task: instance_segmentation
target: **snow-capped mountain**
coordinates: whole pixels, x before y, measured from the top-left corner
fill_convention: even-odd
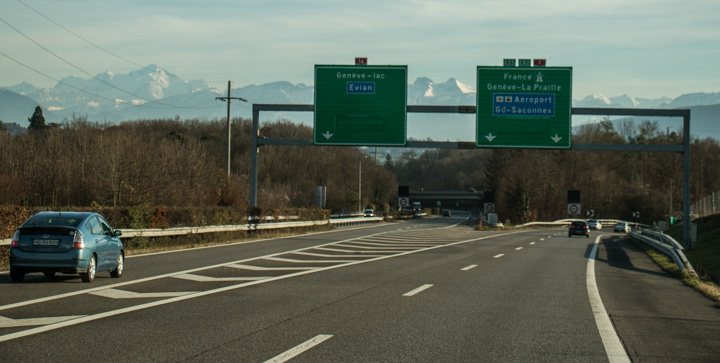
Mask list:
[[[36,104],[42,107],[47,122],[59,122],[85,116],[91,121],[116,123],[127,120],[166,118],[197,119],[218,119],[226,117],[226,104],[216,98],[228,95],[226,90],[212,87],[202,80],[186,81],[156,65],[152,64],[139,70],[122,75],[108,71],[87,79],[76,76],[68,76],[52,88],[38,88],[26,82],[13,86],[0,88],[0,121],[26,126]],[[686,94],[674,99],[664,97],[656,99],[637,98],[627,95],[609,97],[599,94],[594,94],[573,102],[573,107],[658,108],[681,108],[720,104],[720,92]],[[408,86],[408,105],[475,105],[476,91],[472,86],[464,84],[453,78],[439,84],[426,77],[420,77]],[[467,115],[410,114],[408,118],[408,135],[417,138],[433,137],[438,140],[466,139],[474,133],[474,118]],[[251,103],[272,104],[313,104],[315,87],[287,82],[273,82],[260,85],[249,85],[232,89],[232,96],[244,98]],[[312,124],[312,113],[277,113],[262,113],[262,120],[285,118]],[[233,101],[232,117],[250,118],[252,107],[244,102]],[[451,129],[456,130],[455,135],[447,133]]]

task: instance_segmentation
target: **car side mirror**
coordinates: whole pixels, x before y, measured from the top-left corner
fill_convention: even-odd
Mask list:
[[[114,232],[114,236],[117,237],[123,236],[122,235],[122,231],[118,230],[115,230]]]

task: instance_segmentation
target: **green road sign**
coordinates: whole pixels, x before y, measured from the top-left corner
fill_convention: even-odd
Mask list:
[[[315,65],[314,139],[314,145],[385,145],[402,146],[406,145],[407,127],[407,66],[357,66]]]
[[[572,67],[520,67],[514,68],[477,66],[477,108],[476,147],[538,148],[570,148],[571,144]]]

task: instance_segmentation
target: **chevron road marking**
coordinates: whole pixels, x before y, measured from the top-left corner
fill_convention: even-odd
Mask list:
[[[186,295],[191,294],[196,292],[170,292],[148,293],[141,293],[123,290],[115,289],[106,289],[104,290],[92,292],[90,294],[103,297],[115,299],[126,299],[149,298],[159,298],[174,297]]]
[[[193,281],[202,282],[207,282],[236,281],[256,281],[271,278],[269,277],[213,277],[200,275],[190,274],[179,274],[172,277],[175,278]]]
[[[35,326],[44,325],[57,323],[82,317],[85,315],[78,315],[76,316],[64,316],[52,317],[36,318],[14,319],[9,318],[0,316],[0,328],[9,328],[16,327]]]

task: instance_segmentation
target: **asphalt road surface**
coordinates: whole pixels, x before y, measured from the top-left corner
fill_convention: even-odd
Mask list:
[[[28,274],[23,283],[12,283],[7,273],[0,274],[0,361],[157,361],[166,362],[203,361],[224,362],[421,362],[566,361],[589,362],[626,361],[717,361],[720,356],[720,315],[719,306],[660,270],[649,258],[629,244],[624,236],[606,231],[593,231],[590,238],[568,237],[566,229],[507,231],[477,231],[460,216],[338,229],[334,231],[206,248],[129,257],[123,278],[111,279],[108,273],[99,274],[93,284],[82,283],[79,277],[60,275],[49,280],[41,274]]]

